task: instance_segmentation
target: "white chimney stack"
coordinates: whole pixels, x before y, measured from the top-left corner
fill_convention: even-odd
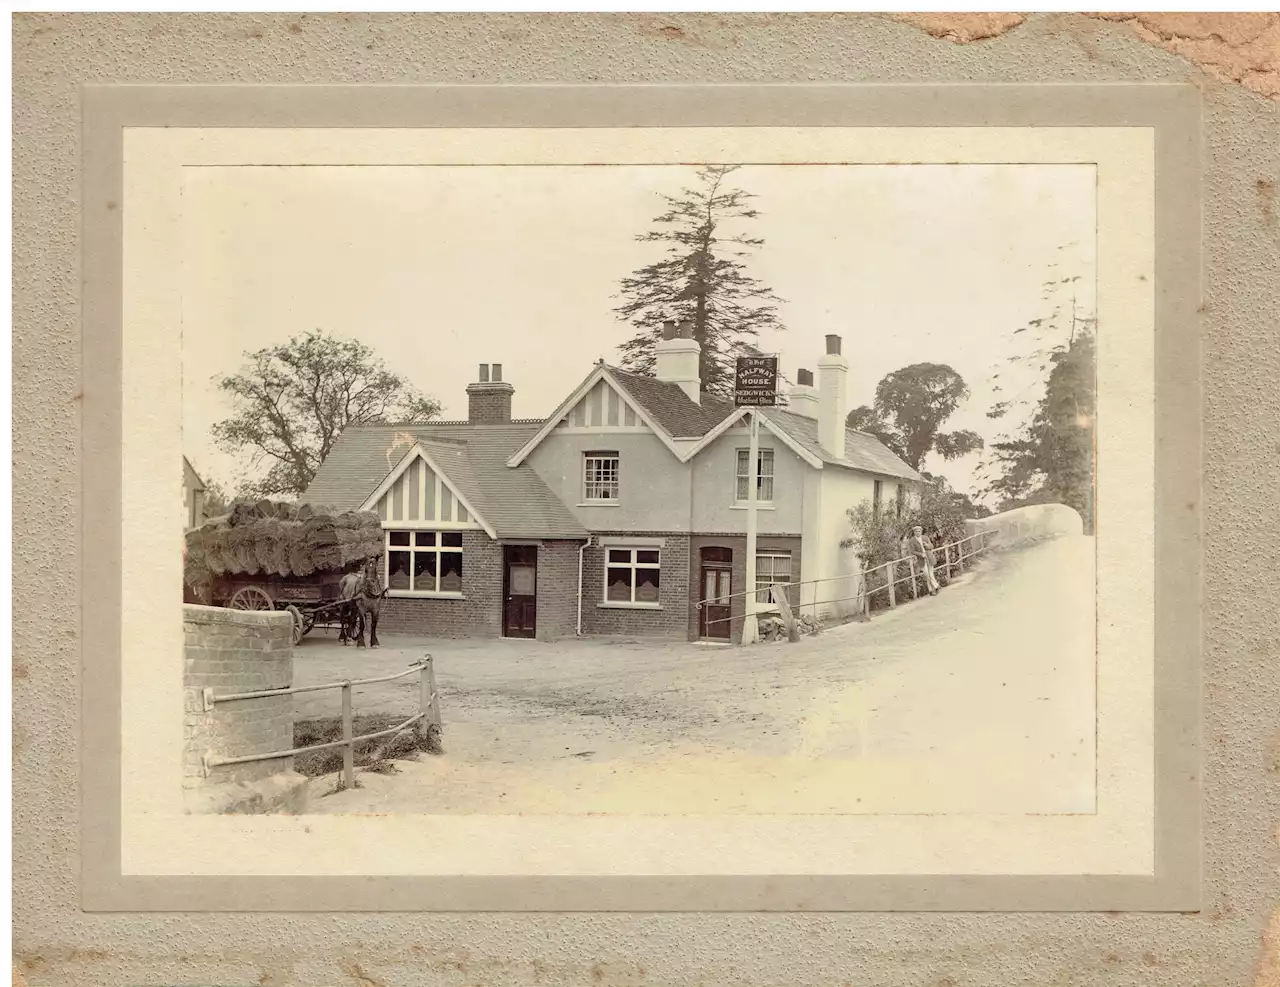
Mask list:
[[[657,343],[655,373],[658,380],[679,385],[693,402],[700,403],[701,386],[700,371],[700,345],[692,336],[692,326],[689,322],[682,323],[678,329],[673,321],[665,321],[663,327],[663,338]]]
[[[830,455],[837,459],[845,459],[848,361],[841,355],[841,337],[837,335],[826,335],[826,354],[818,361],[818,436],[820,445]]]
[[[811,419],[817,419],[819,415],[819,402],[818,393],[813,384],[813,375],[810,370],[802,368],[797,371],[797,382],[788,393],[788,399],[787,410],[795,414]]]

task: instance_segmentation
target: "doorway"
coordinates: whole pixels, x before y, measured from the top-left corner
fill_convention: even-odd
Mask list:
[[[701,550],[701,576],[700,581],[702,606],[699,611],[699,636],[704,639],[719,640],[729,640],[731,636],[732,564],[732,549],[719,547],[708,547]]]
[[[503,635],[507,637],[524,638],[535,638],[536,634],[537,545],[508,545],[504,547],[503,610]]]

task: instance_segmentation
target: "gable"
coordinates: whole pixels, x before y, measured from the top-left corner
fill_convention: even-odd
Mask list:
[[[627,397],[615,387],[607,377],[601,376],[560,418],[555,425],[558,430],[574,431],[581,430],[598,431],[602,430],[649,431],[648,427],[638,414],[635,407]]]
[[[363,505],[361,509],[376,512],[385,526],[401,525],[480,529],[484,526],[468,505],[468,500],[451,480],[436,468],[419,445],[412,450]]]

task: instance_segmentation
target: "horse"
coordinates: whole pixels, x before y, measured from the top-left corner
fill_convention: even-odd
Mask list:
[[[381,604],[389,588],[381,586],[379,557],[368,559],[361,570],[344,575],[340,583],[340,599],[344,603],[340,639],[344,645],[349,638],[354,638],[357,648],[365,648],[364,629],[367,620],[369,626],[369,647],[376,648],[380,646],[376,631]]]

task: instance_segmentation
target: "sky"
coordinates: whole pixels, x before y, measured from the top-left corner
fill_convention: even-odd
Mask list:
[[[233,490],[249,463],[216,448],[210,427],[233,411],[213,379],[241,368],[246,353],[315,329],[365,342],[412,385],[441,401],[446,419],[466,419],[466,387],[482,363],[501,363],[514,388],[513,415],[520,418],[545,417],[590,371],[597,358],[618,363],[617,347],[633,334],[613,313],[619,280],[660,257],[661,246],[635,240],[665,208],[660,193],[675,194],[695,180],[694,166],[199,167],[186,169],[183,208],[183,449],[200,474]],[[850,367],[848,405],[870,404],[881,376],[912,363],[950,364],[970,386],[971,396],[943,428],[970,428],[991,442],[1015,419],[995,423],[984,414],[997,399],[1035,400],[1043,390],[1042,360],[1010,362],[1042,345],[1017,329],[1053,311],[1042,286],[1047,279],[1077,275],[1077,309],[1092,316],[1095,290],[1095,169],[1089,165],[765,165],[740,167],[730,179],[752,195],[761,215],[739,228],[766,241],[747,261],[748,272],[775,289],[786,331],[759,342],[792,380],[798,367],[815,369],[828,333],[840,334]],[[931,456],[924,465],[967,493],[976,490],[980,453],[947,463]]]

